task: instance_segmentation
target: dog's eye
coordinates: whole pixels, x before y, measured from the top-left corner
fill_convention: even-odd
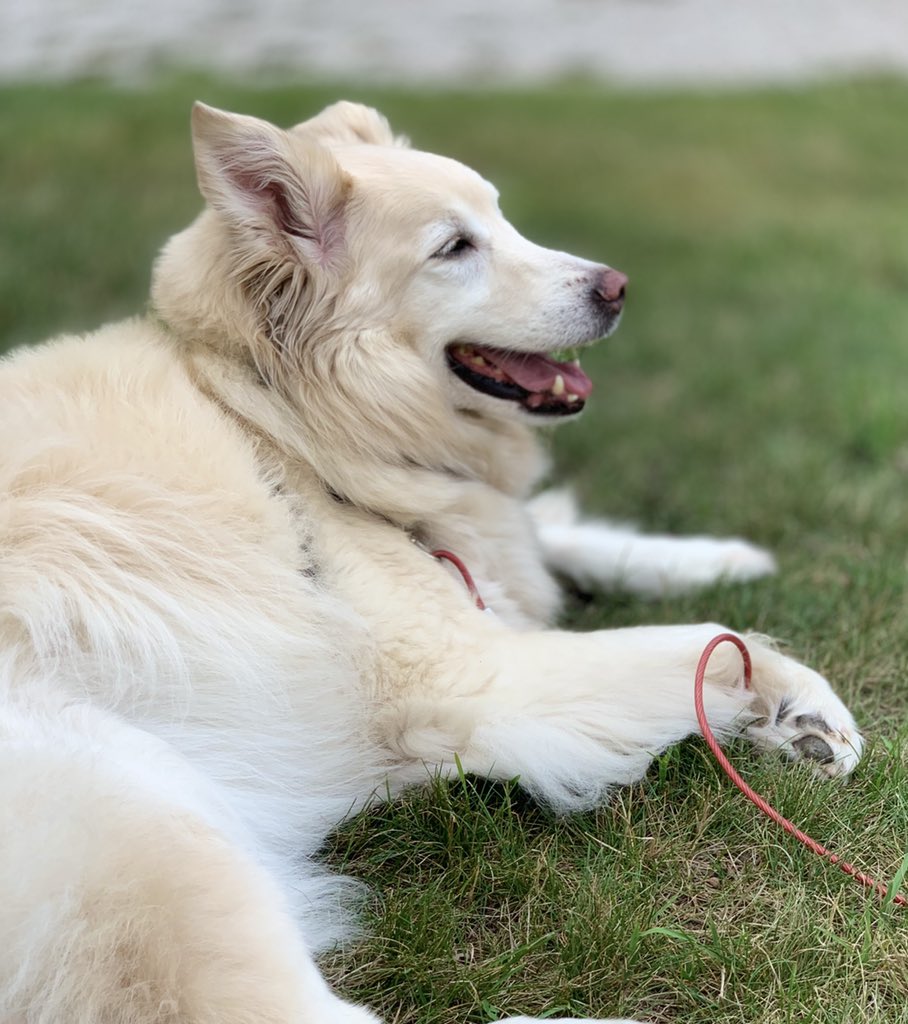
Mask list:
[[[459,235],[451,238],[438,250],[433,254],[433,258],[447,258],[460,255],[472,249],[473,245],[469,239],[463,236]]]

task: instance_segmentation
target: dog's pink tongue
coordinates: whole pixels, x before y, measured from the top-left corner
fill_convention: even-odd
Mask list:
[[[592,382],[579,366],[569,362],[561,363],[543,355],[513,353],[495,349],[488,350],[478,349],[482,355],[506,374],[512,381],[531,392],[550,392],[560,374],[565,384],[565,392],[576,395],[582,399],[588,398],[593,388]]]

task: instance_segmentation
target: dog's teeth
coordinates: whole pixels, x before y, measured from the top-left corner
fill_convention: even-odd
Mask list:
[[[567,396],[567,400],[568,404],[574,404],[579,400],[579,396],[575,394],[569,393]]]
[[[569,362],[571,366],[579,368],[581,364],[580,365],[580,360],[575,358]]]
[[[553,385],[551,389],[552,393],[556,396],[561,396],[565,391],[565,383],[563,377],[559,373],[556,377]]]
[[[468,355],[468,349],[466,345],[458,345],[456,348],[457,353],[463,356]]]
[[[472,357],[472,363],[478,366],[483,366],[487,365],[486,360],[481,356],[477,355],[477,356]]]

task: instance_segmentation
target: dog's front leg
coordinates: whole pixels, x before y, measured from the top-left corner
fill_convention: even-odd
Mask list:
[[[600,804],[611,787],[641,779],[654,755],[698,730],[693,699],[693,680],[698,658],[709,639],[726,629],[718,625],[640,627],[580,634],[557,631],[516,633],[476,613],[470,641],[453,653],[442,685],[422,698],[411,693],[404,705],[393,711],[399,751],[429,763],[449,765],[457,754],[466,770],[498,778],[519,777],[526,788],[554,807],[565,810]],[[762,748],[781,748],[791,759],[812,758],[826,776],[848,775],[859,759],[862,743],[851,715],[823,677],[773,649],[759,637],[748,638],[754,665],[752,689],[744,689],[741,655],[729,644],[717,649],[709,665],[704,692],[706,712],[716,734],[745,733]],[[481,649],[475,645],[480,633],[485,638]]]
[[[630,526],[579,518],[573,498],[566,491],[550,491],[538,496],[528,505],[547,567],[584,590],[625,590],[648,598],[683,593],[724,580],[738,582],[765,576],[775,570],[775,561],[768,552],[742,539],[644,534]]]

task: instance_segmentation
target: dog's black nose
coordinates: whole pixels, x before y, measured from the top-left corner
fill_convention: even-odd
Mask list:
[[[624,301],[628,279],[626,275],[609,267],[601,273],[596,280],[593,287],[593,294],[595,299],[604,304],[611,313],[617,313],[621,311]]]

